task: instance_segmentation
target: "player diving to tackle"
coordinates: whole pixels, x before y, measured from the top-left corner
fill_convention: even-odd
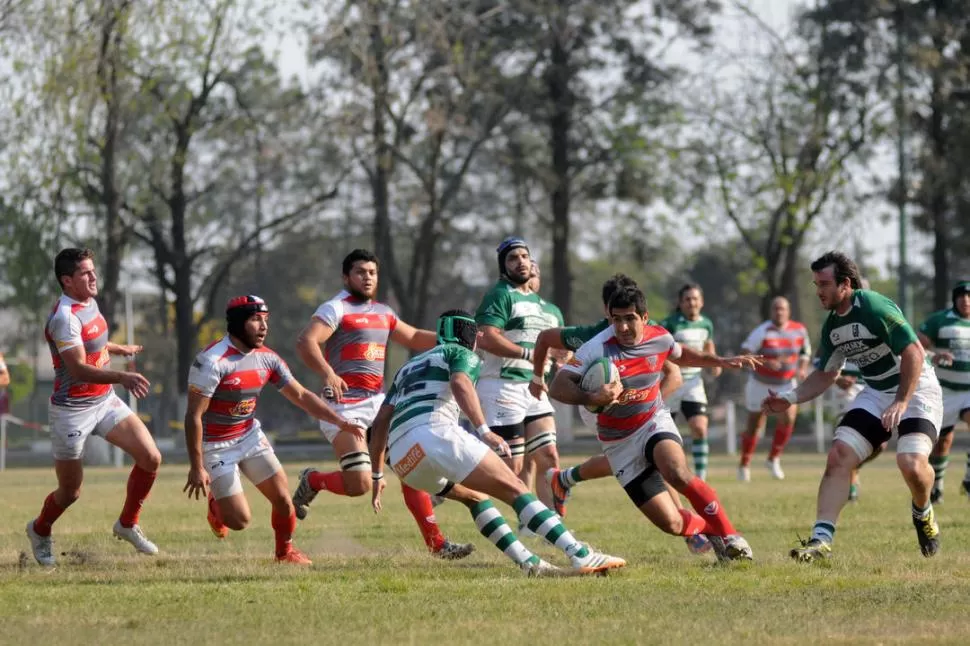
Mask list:
[[[611,326],[583,345],[554,379],[549,389],[551,397],[568,404],[606,406],[597,416],[598,437],[616,478],[633,502],[647,518],[669,533],[687,536],[704,533],[710,541],[720,560],[751,560],[752,551],[746,540],[734,529],[713,489],[688,469],[680,434],[660,394],[663,365],[668,358],[677,365],[705,368],[740,368],[758,366],[759,358],[752,356],[724,358],[682,346],[661,326],[649,324],[646,299],[639,288],[624,287],[613,295],[608,306]],[[603,358],[610,360],[619,371],[619,380],[606,384],[597,392],[586,392],[579,385],[590,365]],[[697,513],[677,508],[667,491],[666,482],[686,496]]]
[[[296,525],[295,511],[290,498],[286,474],[254,415],[259,395],[265,385],[270,382],[291,402],[314,417],[335,425],[345,432],[363,437],[364,431],[359,425],[340,416],[296,380],[281,357],[264,345],[268,329],[269,309],[260,297],[248,295],[231,299],[226,307],[227,335],[200,352],[190,369],[188,403],[185,419],[185,432],[190,468],[184,491],[198,499],[200,494],[208,497],[208,523],[217,537],[225,538],[230,530],[242,530],[250,523],[251,513],[239,476],[240,470],[269,501],[272,507],[271,521],[276,541],[276,561],[308,565],[312,562],[291,544]]]
[[[625,566],[625,560],[594,551],[576,540],[556,514],[530,493],[527,487],[497,454],[508,455],[508,443],[487,427],[475,387],[482,360],[475,354],[478,326],[470,314],[461,310],[448,310],[438,319],[437,346],[411,359],[397,373],[373,426],[369,447],[375,465],[383,465],[386,450],[394,472],[411,486],[461,502],[467,506],[480,533],[529,574],[544,575],[558,573],[558,568],[543,561],[524,546],[489,499],[493,497],[513,507],[521,523],[559,549],[568,557],[573,570],[582,573],[600,572]],[[381,508],[381,493],[385,485],[383,472],[373,472],[373,503],[376,512]],[[458,426],[461,411],[475,427],[477,438]]]

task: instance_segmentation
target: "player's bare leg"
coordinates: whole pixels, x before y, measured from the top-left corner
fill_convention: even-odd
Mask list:
[[[468,488],[487,494],[513,507],[521,524],[528,527],[552,545],[562,550],[571,561],[573,567],[580,572],[599,572],[625,566],[624,560],[593,551],[575,539],[555,513],[536,498],[498,456],[489,451],[461,484]],[[480,521],[476,516],[476,525]]]
[[[83,464],[80,459],[64,460],[55,459],[54,464],[57,483],[57,488],[46,497],[40,515],[27,524],[26,532],[30,540],[33,554],[39,564],[50,567],[56,564],[51,535],[53,523],[75,502],[79,499],[83,480]]]
[[[758,439],[765,426],[767,416],[763,413],[749,413],[746,424],[746,428],[741,438],[741,455],[738,470],[738,480],[744,482],[750,481],[750,463],[754,454]]]
[[[555,424],[555,419],[551,414],[533,421],[526,426],[525,445],[526,453],[538,473],[546,473],[551,469],[559,469],[559,457],[556,445]],[[538,498],[549,508],[555,508],[554,496],[549,482],[544,478],[538,478],[535,484],[535,490]],[[530,483],[520,472],[520,478],[528,487]]]
[[[654,446],[650,459],[666,482],[689,500],[698,517],[704,521],[703,527],[696,527],[698,533],[706,534],[721,560],[751,560],[752,550],[743,537],[738,534],[728,518],[714,490],[689,470],[681,444],[673,439],[661,439]]]
[[[362,496],[370,491],[371,483],[370,473],[371,464],[365,440],[347,432],[339,432],[332,442],[335,454],[339,457],[340,471],[323,472],[311,467],[304,469],[301,473],[297,489],[292,500],[299,520],[305,519],[308,513],[310,504],[320,491],[328,491],[336,495],[355,497]]]
[[[840,439],[835,439],[829,451],[825,470],[821,479],[817,499],[817,514],[811,537],[799,548],[792,549],[790,554],[796,561],[809,562],[826,557],[830,554],[837,522],[842,509],[847,504],[852,476],[863,462],[854,448]]]
[[[936,522],[930,498],[935,473],[929,463],[928,456],[922,453],[912,451],[911,442],[925,440],[930,443],[926,436],[905,435],[901,437],[897,446],[896,463],[912,495],[912,508],[913,520],[922,554],[927,557],[934,556],[939,550],[939,527]],[[906,441],[906,447],[901,446]]]
[[[105,434],[105,439],[131,456],[135,463],[128,478],[126,499],[121,513],[113,529],[114,536],[130,543],[141,553],[152,555],[158,552],[157,546],[146,538],[138,523],[141,509],[153,486],[161,463],[161,455],[151,435],[143,423],[136,415],[131,414]]]

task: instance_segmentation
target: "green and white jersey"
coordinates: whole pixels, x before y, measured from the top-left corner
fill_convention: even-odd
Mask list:
[[[394,377],[384,403],[395,407],[390,426],[390,437],[394,437],[395,433],[420,425],[435,423],[459,425],[460,411],[450,387],[450,377],[456,373],[466,373],[475,384],[479,375],[481,360],[474,352],[460,345],[450,343],[439,345],[413,358],[403,365]]]
[[[522,347],[533,348],[540,332],[550,328],[561,327],[564,322],[559,308],[533,293],[523,293],[505,279],[500,279],[485,296],[476,313],[476,321],[479,326],[486,325],[498,328],[506,339]],[[531,380],[533,370],[531,361],[498,357],[486,353],[481,374],[482,378],[499,378],[512,381],[527,382]]]
[[[713,340],[714,332],[713,325],[710,319],[701,314],[697,320],[690,320],[677,310],[659,324],[669,331],[677,342],[696,351],[703,351],[707,342]],[[685,382],[700,375],[703,369],[695,367],[682,367],[681,372]]]
[[[936,366],[935,371],[942,386],[951,390],[964,391],[970,390],[970,319],[963,318],[952,308],[934,314],[920,326],[919,331],[929,338],[935,348],[949,351],[954,359],[952,366]]]
[[[891,300],[873,291],[859,289],[853,293],[850,310],[843,315],[830,312],[822,327],[818,356],[821,369],[830,372],[841,370],[847,361],[856,364],[867,385],[877,391],[888,392],[894,391],[899,385],[899,355],[909,345],[918,341],[916,334],[896,304]],[[925,364],[924,371],[933,369],[929,364]]]

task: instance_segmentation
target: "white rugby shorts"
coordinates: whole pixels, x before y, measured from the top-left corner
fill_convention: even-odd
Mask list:
[[[477,385],[477,392],[484,412],[486,424],[490,427],[511,425],[521,423],[528,417],[535,417],[548,414],[553,414],[554,410],[544,391],[538,400],[529,392],[529,383],[493,378],[482,378]]]
[[[105,400],[91,407],[78,409],[49,404],[49,418],[53,457],[57,460],[74,460],[82,457],[87,437],[92,434],[103,437],[126,418],[133,414],[131,409],[112,391]]]
[[[228,441],[203,443],[203,461],[211,480],[211,488],[214,499],[221,499],[242,493],[243,489],[240,477],[240,471],[254,484],[259,484],[274,476],[282,467],[268,439],[262,431],[258,420],[254,420],[254,425],[245,435]]]
[[[491,450],[485,443],[456,425],[438,423],[415,426],[390,439],[388,456],[391,467],[400,479],[413,488],[436,494],[444,490],[449,482],[459,484],[465,480]]]

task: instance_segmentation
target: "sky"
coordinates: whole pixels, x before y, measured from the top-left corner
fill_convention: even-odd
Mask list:
[[[852,241],[848,251],[853,252],[860,243],[866,254],[864,264],[877,267],[885,275],[889,266],[898,262],[898,218],[893,207],[877,199],[853,222],[837,230],[819,232],[809,253],[839,246],[837,242]],[[724,14],[717,22],[713,56],[755,53],[763,43],[757,42],[763,37],[734,6],[733,0],[724,0]],[[297,77],[307,84],[310,74],[306,62],[306,38],[296,32],[286,34],[276,42],[267,43],[267,48],[275,57],[284,75]],[[746,4],[766,24],[782,35],[791,28],[793,15],[802,3],[795,0],[745,0]],[[929,236],[915,231],[910,224],[908,231],[910,265],[927,266],[931,241]],[[672,48],[669,54],[671,61],[683,66],[696,69],[705,63],[698,55],[686,49]],[[876,163],[877,173],[887,178],[894,176],[896,162],[893,146],[888,146]],[[703,245],[704,238],[694,236],[684,240],[688,247]],[[285,2],[278,5],[282,12],[289,3]]]

